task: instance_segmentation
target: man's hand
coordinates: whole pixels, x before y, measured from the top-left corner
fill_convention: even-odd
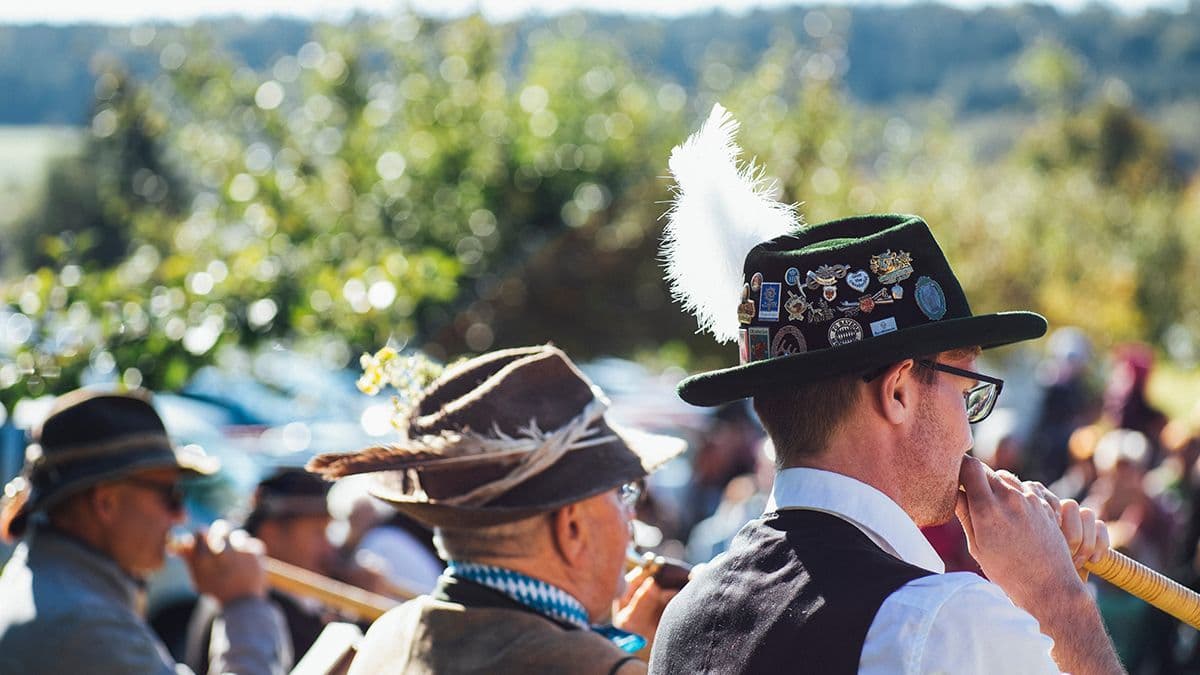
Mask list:
[[[178,553],[187,564],[198,592],[212,596],[223,605],[243,597],[262,597],[266,595],[267,585],[265,566],[265,554],[262,542],[251,537],[244,530],[233,530],[226,521],[218,520],[205,532],[201,532],[190,544],[178,547]]]
[[[1060,501],[1038,483],[1022,483],[1009,472],[996,473],[974,457],[964,457],[960,470],[961,487],[956,512],[966,532],[969,549],[989,579],[1001,587],[1012,601],[1039,621],[1043,632],[1055,641],[1052,657],[1063,672],[1116,673],[1124,672],[1078,570],[1086,560],[1100,557],[1108,546],[1107,530],[1090,510],[1080,508],[1073,500]]]
[[[648,640],[646,645],[637,655],[647,661],[658,625],[668,602],[678,593],[678,589],[665,589],[657,584],[653,576],[646,573],[646,568],[640,567],[626,574],[626,589],[613,616],[615,626],[624,630],[636,633]]]
[[[1074,504],[1068,518],[1060,524],[1060,514],[1067,514],[1043,497],[1051,493],[1032,484],[1023,484],[1011,474],[994,472],[976,458],[965,457],[960,470],[960,480],[963,490],[959,495],[956,511],[966,533],[970,550],[989,579],[1001,586],[1015,603],[1027,609],[1058,593],[1083,589],[1072,557],[1083,549],[1083,559],[1092,554],[1097,538],[1094,516],[1086,526],[1083,512]],[[1084,549],[1084,538],[1091,540]]]
[[[1084,566],[1087,562],[1098,562],[1108,550],[1110,546],[1110,535],[1106,523],[1099,519],[1094,510],[1088,507],[1083,507],[1074,499],[1061,500],[1041,483],[1036,481],[1020,481],[1018,477],[1010,472],[1002,470],[995,473],[1003,480],[1011,485],[1038,495],[1049,505],[1058,518],[1060,529],[1067,543],[1075,567],[1081,578],[1086,581],[1088,574]]]

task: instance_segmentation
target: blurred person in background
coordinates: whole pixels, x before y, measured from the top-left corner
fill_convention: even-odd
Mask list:
[[[692,530],[687,542],[686,555],[687,562],[695,564],[707,562],[728,549],[729,545],[743,526],[761,514],[769,497],[774,471],[774,447],[770,439],[760,439],[755,471],[735,477],[726,484],[721,501],[712,515],[698,523]]]
[[[243,523],[243,529],[263,542],[266,554],[275,559],[326,576],[341,576],[337,568],[335,550],[327,535],[331,520],[326,501],[329,483],[301,468],[281,468],[259,483],[252,498],[251,509]],[[297,596],[272,588],[267,596],[285,617],[292,652],[298,659],[307,652],[326,625],[340,617],[315,600]],[[199,675],[209,672],[207,668],[211,628],[221,609],[210,599],[202,597],[193,614],[189,631],[186,661]]]
[[[1139,561],[1156,569],[1164,569],[1170,559],[1170,554],[1176,528],[1173,514],[1156,498],[1146,491],[1145,478],[1150,462],[1151,444],[1144,434],[1127,429],[1116,429],[1106,433],[1097,444],[1093,460],[1098,475],[1083,504],[1095,510],[1099,518],[1107,523],[1114,548],[1120,548]]]
[[[1158,497],[1148,492],[1146,482],[1151,443],[1142,433],[1127,429],[1115,429],[1104,434],[1097,443],[1093,459],[1097,477],[1083,503],[1096,511],[1098,516],[1107,523],[1113,548],[1158,571],[1173,571],[1172,556],[1177,528],[1174,516]],[[1173,620],[1121,590],[1097,579],[1097,604],[1123,664],[1133,673],[1160,671],[1169,657]]]
[[[1054,331],[1048,339],[1048,357],[1038,366],[1037,377],[1042,396],[1028,445],[1030,452],[1027,477],[1049,484],[1059,479],[1065,471],[1069,462],[1068,442],[1072,432],[1095,417],[1092,392],[1088,380],[1088,370],[1092,357],[1091,343],[1080,329],[1073,327],[1063,327]]]
[[[1167,417],[1147,399],[1147,386],[1154,366],[1154,353],[1148,346],[1141,344],[1125,344],[1113,350],[1113,364],[1105,390],[1103,402],[1103,417],[1111,427],[1139,431],[1149,442],[1147,448],[1149,453],[1144,462],[1147,467],[1157,466],[1161,458],[1161,449],[1158,444],[1162,432],[1168,421]]]
[[[330,491],[329,506],[341,536],[338,549],[342,567],[354,570],[367,570],[382,577],[386,584],[378,585],[371,580],[356,581],[357,574],[348,575],[346,580],[385,595],[395,595],[397,590],[410,594],[422,594],[433,590],[444,567],[435,550],[432,530],[374,497],[368,491],[370,480],[359,477],[349,477],[337,482]]]
[[[710,425],[704,433],[691,460],[692,466],[691,495],[689,501],[689,523],[694,524],[714,514],[725,495],[727,484],[737,476],[755,473],[758,462],[763,435],[761,427],[753,417],[745,401],[737,401],[719,407],[712,416]]]
[[[1081,501],[1086,498],[1096,478],[1096,470],[1093,460],[1096,447],[1105,430],[1097,424],[1093,424],[1078,428],[1072,433],[1068,443],[1068,449],[1070,461],[1064,475],[1049,486],[1050,491],[1063,498]]]
[[[145,579],[164,564],[170,530],[185,521],[180,480],[186,474],[210,474],[216,471],[216,461],[191,448],[174,448],[146,393],[122,394],[77,390],[57,399],[29,445],[23,475],[7,487],[0,511],[0,534],[25,537],[0,577],[0,672],[26,674],[88,673],[122,675],[130,673],[176,674],[188,670],[177,665],[143,618]],[[179,548],[199,592],[211,596],[221,609],[213,628],[212,670],[225,673],[282,673],[291,665],[282,618],[267,600],[261,541],[217,523],[207,532]]]
[[[417,520],[436,528],[438,548],[448,566],[434,591],[403,604],[375,622],[359,646],[350,673],[589,673],[602,674],[646,672],[645,656],[667,601],[674,595],[645,573],[622,577],[641,480],[684,449],[678,440],[612,428],[603,416],[609,402],[559,349],[546,346],[494,351],[449,368],[418,396],[399,425],[406,433],[398,442],[347,454],[318,456],[308,468],[331,478],[364,473],[373,477],[372,493]]]

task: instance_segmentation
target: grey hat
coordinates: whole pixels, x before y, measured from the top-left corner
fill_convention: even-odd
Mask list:
[[[220,463],[195,446],[176,448],[170,440],[161,419],[151,404],[149,392],[144,390],[122,393],[80,389],[67,393],[55,401],[46,419],[33,433],[33,442],[27,447],[25,466],[20,477],[9,483],[0,502],[0,535],[16,537],[24,533],[29,515],[48,509],[72,495],[104,481],[116,479],[146,469],[172,467],[196,475],[210,475],[217,471]]]

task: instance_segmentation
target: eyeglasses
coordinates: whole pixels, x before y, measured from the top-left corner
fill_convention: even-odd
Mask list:
[[[129,484],[154,492],[159,498],[164,506],[171,512],[178,512],[183,509],[185,496],[182,486],[178,482],[165,483],[135,478],[125,478],[122,482]]]
[[[618,499],[626,508],[633,509],[637,506],[643,493],[643,488],[640,482],[634,481],[623,484],[617,488]]]
[[[978,381],[980,383],[963,393],[968,422],[973,424],[981,421],[987,417],[992,411],[1003,387],[1003,380],[967,370],[946,365],[935,361],[922,359],[916,362],[933,370],[947,373]]]

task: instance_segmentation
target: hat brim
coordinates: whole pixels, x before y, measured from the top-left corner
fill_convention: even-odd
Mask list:
[[[18,537],[24,533],[30,516],[39,511],[44,511],[93,486],[107,481],[116,480],[141,471],[165,468],[177,468],[187,477],[200,477],[214,475],[220,468],[219,458],[210,456],[193,446],[172,446],[165,446],[166,452],[160,451],[130,462],[90,473],[45,491],[33,489],[27,500],[14,512],[7,524],[0,524],[0,530],[6,530],[10,537]]]
[[[1040,337],[1048,330],[1045,318],[1033,312],[1018,311],[997,313],[932,322],[839,347],[757,361],[728,368],[697,374],[682,381],[676,390],[681,399],[696,406],[714,406],[803,383],[824,380],[846,375],[865,372],[882,365],[920,356],[964,347],[977,346],[988,349]]]
[[[426,497],[409,494],[400,489],[396,471],[377,472],[375,482],[368,492],[429,527],[460,528],[473,528],[504,524],[548,512],[611,490],[627,482],[643,478],[686,450],[686,442],[681,439],[608,424],[619,440],[602,446],[577,450],[579,457],[568,457],[546,470],[545,474],[562,473],[561,480],[548,480],[546,476],[533,476],[527,483],[535,481],[542,487],[539,491],[523,489],[526,483],[517,485],[491,503],[480,506],[458,506],[429,501]],[[588,462],[581,461],[584,453],[594,456]],[[572,459],[580,459],[580,466],[572,467]]]

